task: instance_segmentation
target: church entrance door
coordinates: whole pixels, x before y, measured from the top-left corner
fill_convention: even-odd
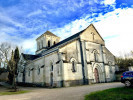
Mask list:
[[[53,84],[53,73],[51,73],[50,78],[50,85],[52,88]]]
[[[94,72],[96,83],[100,82],[99,81],[99,75],[98,70],[99,69],[95,68]]]

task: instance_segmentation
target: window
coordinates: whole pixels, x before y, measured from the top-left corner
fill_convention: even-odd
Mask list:
[[[59,70],[61,70],[59,65],[58,68],[58,75],[62,74],[61,73],[61,71]]]
[[[30,69],[28,75],[29,77],[30,75]]]
[[[48,47],[50,47],[50,39],[48,42]]]
[[[72,72],[76,72],[76,67],[75,69],[76,65],[75,61],[72,61]]]
[[[126,73],[124,74],[128,76],[129,75],[133,75],[133,73],[131,72]]]
[[[54,46],[56,44],[55,40],[54,42]]]
[[[77,71],[76,62],[77,60],[76,59],[72,57],[70,60],[71,64],[71,68],[72,72],[76,72]]]
[[[53,63],[51,66],[51,71],[53,71]]]
[[[21,77],[21,73],[19,73],[19,77]]]
[[[40,73],[40,68],[38,66],[38,76]]]
[[[110,73],[112,73],[112,67],[110,65]]]
[[[97,61],[98,61],[98,55],[95,51],[94,56],[94,60]]]
[[[110,69],[110,73],[112,73],[113,69],[112,71],[112,65],[111,67],[112,63],[110,60],[108,63]]]

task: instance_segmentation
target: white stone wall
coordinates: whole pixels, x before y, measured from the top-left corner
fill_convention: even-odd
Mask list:
[[[94,72],[95,68],[99,69],[98,70],[99,76],[99,81],[101,82],[105,82],[105,80],[109,81],[113,81],[115,78],[115,60],[113,54],[103,45],[105,45],[104,41],[92,24],[80,35],[80,39],[79,39],[72,41],[68,41],[67,44],[61,47],[57,48],[50,49],[49,51],[43,52],[44,57],[39,58],[30,62],[29,63],[25,68],[26,68],[26,75],[25,73],[26,79],[24,80],[28,83],[45,83],[49,86],[51,83],[51,79],[53,79],[53,84],[56,84],[58,87],[61,80],[66,81],[69,83],[68,81],[72,81],[81,80],[83,79],[82,65],[84,65],[84,70],[85,78],[90,80],[94,83],[96,82]],[[56,43],[59,42],[60,38],[52,35],[46,34],[37,39],[38,49],[37,53],[39,53],[45,49],[39,50],[43,47],[47,47],[48,45],[48,41],[50,41],[51,47],[53,44],[55,40]],[[73,59],[76,63],[76,67],[75,65],[76,71],[74,72],[72,72],[72,61]],[[18,81],[22,82],[22,77],[18,77]],[[82,47],[83,54],[81,57],[81,48]],[[53,70],[51,70],[52,66],[53,64]],[[96,57],[94,56],[96,53]],[[29,76],[29,72],[30,70],[30,74]],[[53,78],[51,78],[52,76],[53,74]],[[54,51],[51,53],[49,52]],[[80,58],[83,57],[83,59]],[[83,61],[83,62],[80,61],[84,60]],[[81,47],[80,45],[81,43]],[[40,68],[40,72],[39,70]]]
[[[115,79],[115,73],[116,69],[115,71],[115,66],[113,66],[105,65],[106,77],[107,81],[114,81]]]
[[[26,83],[33,83],[33,81],[32,81],[32,71],[30,69],[26,69],[26,71],[25,71],[25,81]],[[30,71],[30,72],[29,72]],[[30,73],[30,74],[29,73]]]
[[[101,46],[102,45],[90,42],[86,42],[86,55],[87,59],[86,57],[87,61],[87,62],[94,61],[95,61],[94,54],[95,51],[99,52],[98,53],[98,62],[103,62],[103,58],[102,55],[103,57],[102,53]]]
[[[82,80],[83,79],[82,68],[81,64],[77,64],[76,67],[76,72],[72,72],[72,64],[70,63],[64,63],[64,78],[65,82],[67,80]]]
[[[64,71],[63,77],[64,75],[63,80],[67,81],[68,80],[82,80],[83,78],[82,70],[81,59],[80,48],[78,40],[76,40],[68,44],[61,48],[60,49],[60,50],[58,51],[63,52],[62,59],[63,57],[63,60],[67,63],[63,63],[63,73]],[[72,72],[72,64],[71,59],[74,59],[76,63],[76,72]]]
[[[60,40],[60,38],[58,37],[47,35],[46,36],[46,46],[48,46],[48,41],[50,41],[50,46],[54,45],[54,42],[58,43]]]
[[[59,49],[60,50],[58,51],[63,53],[62,57],[63,55],[63,60],[68,61],[66,62],[70,62],[71,57],[72,58],[76,59],[77,62],[81,62],[80,59],[81,61],[80,57],[81,59],[80,55],[80,51],[79,44],[77,40],[76,40],[72,42]]]
[[[40,83],[44,82],[44,67],[42,68],[40,67],[44,66],[44,58],[42,57],[43,58],[39,58],[29,63],[26,67],[25,81],[27,83]],[[40,73],[38,73],[38,68],[40,68]],[[29,72],[30,70],[30,74],[29,76]]]
[[[104,56],[105,62],[103,63],[109,64],[110,61],[111,63],[111,65],[115,65],[115,59],[113,54],[104,46],[103,47]]]
[[[60,71],[61,67],[60,65],[55,62],[58,62],[59,60],[59,56],[57,52],[55,52],[46,56],[45,57],[45,82],[48,84],[50,84],[50,80],[51,82],[50,78],[51,72],[53,75],[53,79],[54,83],[56,83],[61,80],[61,76],[58,74],[62,72],[60,72],[61,70]],[[51,71],[51,64],[53,64],[53,71]]]
[[[91,25],[80,35],[81,40],[85,40],[88,41],[99,44],[105,45],[104,41],[100,35],[94,27],[95,26]],[[93,36],[93,34],[94,34],[94,35]]]
[[[94,79],[93,72],[93,68],[91,64],[87,64],[88,75],[88,79]]]
[[[17,82],[24,82],[22,81],[23,77],[23,73],[19,72],[17,78]]]
[[[38,58],[38,59],[34,61],[33,66],[34,66],[33,73],[34,77],[33,75],[33,82],[35,83],[44,82],[44,67],[45,69],[44,57],[40,57],[42,58]],[[40,72],[39,74],[39,70],[40,68]],[[42,66],[43,66],[43,67],[42,68]]]

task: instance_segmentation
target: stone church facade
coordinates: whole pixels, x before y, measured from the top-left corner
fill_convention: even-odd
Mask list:
[[[114,81],[115,79],[115,68],[116,68],[114,55],[105,47],[105,43],[103,39],[93,25],[94,24],[91,24],[85,29],[61,41],[60,42],[60,37],[59,37],[48,31],[43,34],[36,39],[37,45],[37,50],[35,55],[25,54],[21,54],[20,60],[18,66],[18,71],[17,82],[20,83],[26,83],[40,85],[46,87],[61,87],[65,86],[66,87],[68,86],[79,85],[97,83]]]

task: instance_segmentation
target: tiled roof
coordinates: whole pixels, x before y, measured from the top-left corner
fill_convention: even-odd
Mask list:
[[[55,47],[67,42],[71,40],[72,40],[80,35],[85,29],[81,31],[65,39],[54,45],[49,48],[48,50]]]
[[[59,36],[57,36],[51,32],[50,31],[46,31],[44,34],[45,34],[58,37]]]
[[[22,53],[23,56],[25,60],[33,60],[40,57],[40,55],[36,55],[24,54]]]
[[[57,36],[51,32],[49,31],[47,31],[44,33],[36,39],[36,40],[45,35],[49,35],[57,37],[59,36]]]
[[[78,37],[79,37],[79,36],[85,29],[81,31],[65,39],[54,45],[47,49],[47,51],[62,44],[67,43],[67,42],[72,40]],[[33,60],[42,56],[39,55],[34,55],[26,54],[22,54],[25,60]],[[54,35],[54,34],[48,31],[46,32],[48,33],[44,32],[47,34],[49,34]]]

